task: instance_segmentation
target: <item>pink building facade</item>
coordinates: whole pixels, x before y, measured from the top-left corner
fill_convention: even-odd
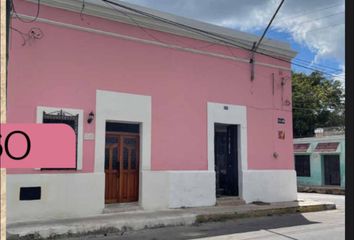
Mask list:
[[[24,169],[8,170],[7,185],[8,222],[13,222],[53,218],[82,217],[99,214],[111,203],[136,202],[144,209],[161,209],[215,205],[218,196],[237,196],[247,202],[258,201],[271,202],[296,200],[296,176],[293,163],[291,89],[291,67],[289,63],[275,58],[291,59],[296,55],[287,43],[265,40],[258,50],[266,54],[255,54],[254,77],[251,81],[250,51],[232,46],[226,46],[207,37],[194,33],[132,13],[121,13],[105,5],[98,5],[88,2],[81,16],[81,1],[72,0],[58,1],[42,0],[38,18],[32,23],[23,23],[16,18],[12,18],[12,26],[28,35],[25,39],[15,31],[11,31],[8,88],[8,123],[42,123],[65,122],[74,128],[77,138],[77,167],[73,169]],[[249,48],[259,37],[138,7],[142,10],[198,28],[226,36]],[[18,16],[27,21],[35,16],[37,5],[31,1],[19,0],[14,2]],[[40,197],[33,199],[25,199],[33,191],[40,191]],[[30,29],[42,36],[32,35]]]

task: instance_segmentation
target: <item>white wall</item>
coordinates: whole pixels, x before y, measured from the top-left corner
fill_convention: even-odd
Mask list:
[[[210,206],[215,205],[216,201],[215,191],[215,171],[169,171],[169,208],[189,207]]]
[[[7,175],[7,213],[8,223],[24,221],[54,219],[77,217],[84,217],[101,213],[104,207],[104,191],[104,174],[100,173],[88,173],[64,174],[13,174]],[[19,199],[20,187],[36,187],[41,186],[41,200],[21,201]]]
[[[292,201],[297,199],[297,194],[296,171],[294,170],[248,170],[243,172],[243,198],[247,203],[255,201],[272,202]]]
[[[215,205],[216,201],[215,192],[215,171],[143,171],[143,179],[144,183],[142,203],[142,207],[145,209],[161,209],[185,207],[189,207],[210,206]]]

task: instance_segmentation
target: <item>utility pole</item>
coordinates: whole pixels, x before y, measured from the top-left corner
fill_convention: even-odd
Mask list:
[[[258,48],[267,32],[271,25],[278,12],[283,4],[285,0],[282,0],[272,17],[270,21],[267,26],[258,42],[254,42],[253,45],[251,52],[250,65],[251,63],[251,81],[255,80],[254,79],[254,74],[255,54]]]

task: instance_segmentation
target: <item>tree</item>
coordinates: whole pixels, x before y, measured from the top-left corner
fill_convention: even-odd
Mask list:
[[[321,127],[331,127],[344,126],[344,89],[339,81],[325,78],[320,72],[312,72],[311,74],[307,75],[303,73],[296,73],[292,72],[293,100],[293,125],[294,137],[306,137],[313,136],[314,132],[314,129]]]

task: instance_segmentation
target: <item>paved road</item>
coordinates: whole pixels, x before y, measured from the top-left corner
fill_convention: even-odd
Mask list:
[[[164,239],[179,240],[190,239],[227,240],[231,239],[244,240],[290,240],[340,240],[344,239],[344,196],[306,193],[299,193],[299,198],[335,202],[337,205],[337,209],[328,211],[309,213],[257,218],[250,219],[234,220],[223,222],[201,224],[197,226],[192,226],[170,227],[137,231],[133,232],[127,232],[122,235],[100,236],[85,237],[85,239],[100,240],[129,240],[133,239],[150,240],[160,240]]]

